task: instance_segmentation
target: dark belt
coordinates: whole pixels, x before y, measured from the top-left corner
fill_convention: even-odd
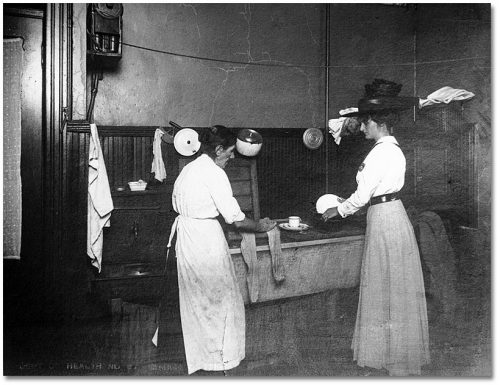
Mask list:
[[[389,194],[381,195],[370,198],[369,205],[374,205],[378,204],[383,203],[394,201],[399,199],[399,198],[397,193],[391,193]]]

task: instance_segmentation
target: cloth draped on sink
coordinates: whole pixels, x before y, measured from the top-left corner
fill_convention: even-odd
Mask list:
[[[240,247],[243,258],[247,266],[247,285],[249,293],[250,302],[252,303],[257,302],[259,294],[259,273],[256,246],[255,233],[240,232],[242,239]],[[273,229],[267,232],[268,241],[271,257],[271,268],[274,280],[278,284],[284,281],[285,277],[285,273],[284,260],[281,248],[280,230],[275,226]]]

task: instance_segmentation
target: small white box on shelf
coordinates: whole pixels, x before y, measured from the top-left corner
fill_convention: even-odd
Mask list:
[[[148,183],[142,180],[138,180],[140,181],[132,182],[128,182],[130,190],[133,191],[144,191],[146,188],[147,184]]]

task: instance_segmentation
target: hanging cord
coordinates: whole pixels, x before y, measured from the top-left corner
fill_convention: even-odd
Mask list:
[[[98,90],[98,84],[99,80],[102,80],[102,69],[98,75],[95,71],[92,74],[92,82],[91,99],[87,113],[87,121],[92,122],[93,122],[93,113],[95,102],[96,97]]]

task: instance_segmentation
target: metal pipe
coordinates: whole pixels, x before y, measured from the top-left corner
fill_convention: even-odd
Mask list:
[[[67,77],[67,120],[73,120],[73,64],[72,66],[73,59],[72,54],[73,56],[73,5],[68,3],[67,14]]]
[[[176,123],[172,121],[169,121],[169,124],[173,127],[179,130],[184,129],[181,126]]]
[[[330,5],[328,2],[326,5],[326,32],[325,45],[326,43],[325,52],[325,114],[325,138],[329,137],[328,136],[328,127],[329,105],[329,76],[330,54]],[[329,192],[329,160],[328,142],[326,139],[325,144],[325,193]]]

